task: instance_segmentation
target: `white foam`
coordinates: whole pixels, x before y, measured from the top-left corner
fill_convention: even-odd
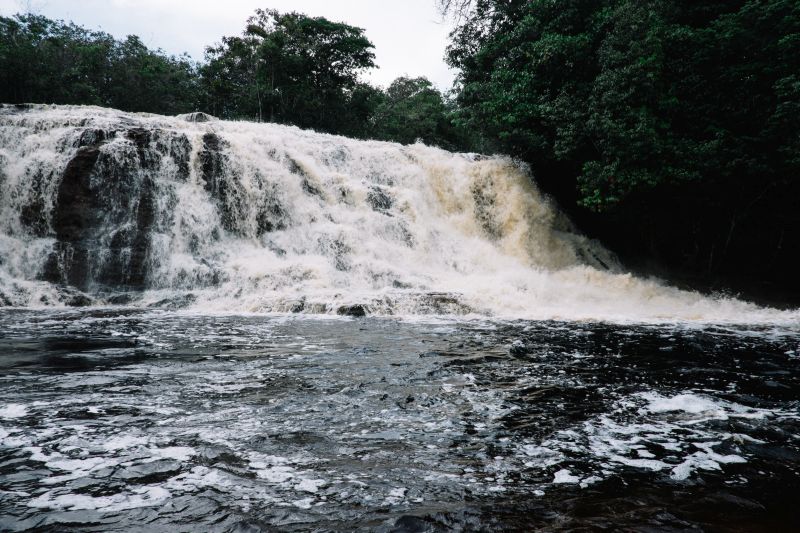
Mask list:
[[[96,510],[102,512],[112,512],[159,505],[171,497],[171,493],[162,487],[154,486],[146,486],[132,489],[130,492],[98,497],[82,494],[56,494],[55,491],[50,491],[30,500],[27,505],[34,508],[75,511],[80,510]]]
[[[318,492],[319,489],[327,484],[326,480],[320,479],[303,479],[295,485],[295,489],[299,491],[314,493]]]
[[[682,413],[688,415],[697,420],[715,419],[724,420],[731,418],[744,418],[759,419],[769,416],[769,410],[750,408],[745,406],[693,393],[684,393],[669,397],[654,393],[641,393],[640,397],[648,401],[648,405],[644,409],[652,413]]]
[[[358,141],[276,125],[235,122],[192,123],[176,118],[132,114],[94,107],[42,106],[22,113],[0,112],[0,151],[8,162],[3,190],[14,192],[0,198],[0,290],[17,306],[61,305],[56,287],[36,280],[54,245],[53,237],[36,238],[21,224],[19,214],[32,200],[31,175],[52,176],[42,191],[45,212],[53,213],[59,177],[76,150],[77,140],[85,128],[119,130],[122,122],[165,134],[185,137],[191,150],[188,180],[178,179],[175,160],[166,156],[147,175],[157,184],[160,227],[152,236],[150,289],[134,305],[145,306],[192,292],[194,309],[206,312],[302,312],[334,314],[341,305],[366,304],[372,314],[397,316],[452,315],[477,319],[545,319],[659,322],[772,323],[798,329],[800,312],[765,309],[733,299],[706,297],[626,274],[602,247],[575,233],[571,225],[537,190],[526,171],[505,157],[479,158],[424,146]],[[207,191],[198,164],[205,134],[218,134],[228,156],[218,178],[227,185],[235,231],[224,230],[217,199]],[[122,135],[101,146],[107,161],[123,160],[134,147]],[[265,214],[280,218],[280,224],[265,233],[259,232],[259,217]],[[369,197],[379,191],[392,199],[391,206],[373,208]],[[116,223],[97,229],[107,238],[121,226]],[[135,211],[125,214],[134,226]],[[276,204],[280,209],[271,211],[263,206]]]
[[[652,399],[648,407],[650,411],[655,413],[675,411],[681,411],[694,414],[706,412],[716,412],[720,411],[720,406],[713,400],[693,394],[681,394],[671,398],[666,398],[655,395],[645,396]]]
[[[150,451],[155,458],[162,458],[173,459],[179,461],[188,461],[192,456],[196,455],[196,450],[190,447],[174,446],[173,447],[155,448],[150,448]]]
[[[552,482],[555,484],[576,484],[580,482],[581,478],[573,475],[568,469],[561,469],[554,474],[554,478]]]
[[[20,418],[26,416],[28,412],[27,406],[20,404],[8,404],[0,409],[0,418],[12,419],[16,418]]]

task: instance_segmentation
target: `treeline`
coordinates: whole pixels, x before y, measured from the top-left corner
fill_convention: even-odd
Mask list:
[[[459,125],[480,133],[485,148],[511,154],[530,162],[539,183],[557,196],[583,226],[629,258],[648,260],[717,282],[722,275],[738,278],[737,286],[765,281],[777,283],[777,298],[800,300],[797,259],[800,242],[800,1],[791,0],[440,0],[441,6],[459,20],[448,51],[448,62],[460,72],[456,87]]]
[[[87,30],[78,26],[33,15],[18,15],[12,18],[0,17],[0,101],[8,103],[45,103],[98,105],[133,111],[144,111],[166,114],[182,113],[194,110],[200,101],[200,85],[197,65],[187,57],[172,57],[162,52],[149,50],[138,37],[130,36],[120,41],[105,33]]]
[[[205,62],[198,63],[185,56],[172,56],[163,51],[148,49],[136,35],[119,41],[107,33],[87,30],[77,25],[30,14],[0,17],[0,101],[10,103],[91,104],[138,112],[150,112],[168,115],[203,110],[221,118],[276,122],[359,138],[373,138],[413,144],[418,138],[427,143],[453,149],[464,145],[467,135],[453,126],[453,105],[428,79],[400,77],[384,90],[360,81],[360,75],[375,66],[373,48],[361,28],[295,13],[284,14],[271,10],[256,10],[240,36],[225,37],[217,44],[207,48]]]

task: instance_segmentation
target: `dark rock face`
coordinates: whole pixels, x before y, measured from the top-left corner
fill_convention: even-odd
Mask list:
[[[87,129],[80,134],[76,142],[78,150],[68,164],[58,184],[57,196],[50,220],[46,220],[44,205],[35,193],[29,206],[21,211],[21,221],[33,233],[40,236],[53,235],[57,240],[40,276],[45,281],[72,286],[84,291],[103,286],[119,289],[142,290],[148,286],[150,272],[159,259],[152,254],[153,234],[167,230],[172,220],[170,206],[175,204],[174,191],[156,180],[165,167],[174,170],[169,177],[181,182],[189,176],[190,143],[184,135],[141,128],[130,128],[119,132]],[[107,150],[102,147],[114,140],[114,150]]]
[[[13,304],[10,298],[1,291],[0,292],[0,307],[10,306],[14,305]]]
[[[90,279],[89,251],[86,242],[89,233],[97,222],[97,199],[92,190],[91,183],[91,174],[100,154],[99,145],[80,147],[74,158],[68,163],[59,187],[53,218],[53,229],[58,240],[44,270],[43,278],[54,283],[73,285],[81,289],[86,289]]]
[[[30,176],[30,193],[31,197],[29,202],[20,209],[20,223],[26,228],[36,237],[45,237],[49,233],[50,225],[47,214],[45,193],[47,185],[52,180],[52,175],[47,175],[40,168]],[[2,180],[0,180],[0,185],[2,185]]]
[[[213,191],[218,188],[217,181],[217,176],[220,176],[223,169],[222,141],[218,136],[212,133],[208,133],[203,136],[203,149],[199,156],[201,164],[202,176],[205,183],[206,190]]]
[[[493,214],[495,210],[496,197],[490,183],[476,184],[470,188],[475,204],[475,216],[488,236],[493,239],[497,239],[501,237],[501,228],[494,218]]]
[[[226,230],[239,235],[242,231],[238,223],[245,218],[246,206],[243,201],[243,196],[238,176],[233,175],[225,153],[225,144],[216,134],[208,133],[203,136],[203,148],[199,156],[201,164],[202,177],[205,184],[205,188],[212,196],[218,200],[222,226]]]
[[[366,305],[360,304],[350,305],[340,306],[337,310],[337,314],[342,316],[363,317],[368,314],[368,309]]]
[[[287,226],[286,222],[289,217],[278,198],[278,192],[274,187],[265,198],[264,202],[259,208],[256,217],[258,236],[262,236],[263,234],[278,230],[284,230]]]
[[[96,206],[96,199],[91,188],[91,173],[100,154],[99,146],[95,145],[80,148],[74,158],[68,163],[59,187],[53,221],[57,238],[63,242],[75,242],[80,240],[86,230],[90,228],[93,222],[91,214]]]
[[[66,305],[72,307],[84,307],[92,305],[94,301],[91,297],[71,287],[62,287],[59,291],[59,299]]]
[[[203,148],[199,156],[204,188],[217,200],[222,226],[225,230],[237,235],[246,235],[249,230],[248,221],[255,211],[256,235],[260,236],[273,231],[286,229],[289,217],[280,199],[278,187],[261,175],[258,181],[264,193],[260,202],[253,202],[253,206],[248,205],[248,198],[235,167],[230,164],[226,143],[213,133],[208,133],[203,136]]]
[[[156,211],[155,184],[152,178],[148,177],[144,180],[137,208],[136,233],[132,243],[129,267],[130,276],[129,285],[133,288],[145,289],[147,271],[147,263],[151,245],[151,231],[156,220]]]

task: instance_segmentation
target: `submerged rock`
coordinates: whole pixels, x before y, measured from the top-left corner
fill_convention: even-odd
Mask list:
[[[152,308],[175,309],[180,309],[188,307],[196,301],[196,295],[191,293],[164,299],[149,305],[148,307]]]

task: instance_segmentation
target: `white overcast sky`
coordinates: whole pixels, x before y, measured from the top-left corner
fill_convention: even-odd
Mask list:
[[[224,35],[238,35],[243,31],[246,19],[258,8],[272,8],[282,12],[295,11],[343,22],[366,29],[366,35],[375,45],[376,62],[379,67],[367,75],[367,80],[384,87],[400,75],[426,76],[442,90],[450,88],[455,74],[443,61],[449,26],[436,11],[435,0],[132,0],[0,0],[0,14],[7,16],[27,9],[50,18],[67,20],[91,29],[100,29],[119,38],[132,34],[138,35],[150,48],[161,48],[172,54],[187,53],[197,60],[202,60],[205,46],[217,42]]]

